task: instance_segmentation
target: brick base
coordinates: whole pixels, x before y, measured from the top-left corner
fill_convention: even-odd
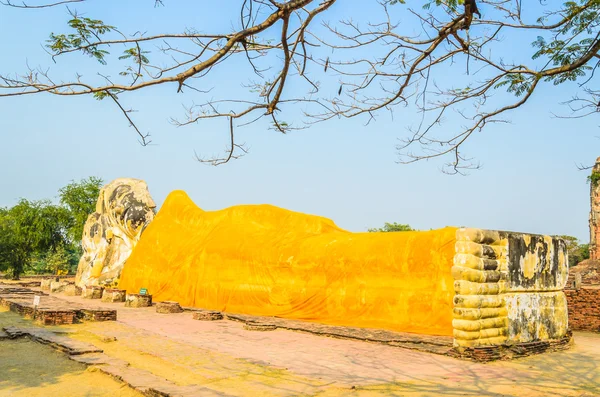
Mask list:
[[[80,321],[116,321],[117,317],[117,313],[116,310],[92,309],[81,309],[77,311],[77,319]]]
[[[37,323],[43,325],[56,325],[73,324],[75,317],[75,311],[65,310],[67,311],[49,310],[36,310],[33,314],[33,320]]]
[[[510,345],[487,346],[471,348],[466,348],[456,347],[449,351],[448,355],[458,358],[481,362],[485,362],[499,360],[505,360],[533,355],[553,351],[564,350],[570,347],[572,339],[572,334],[570,330],[564,338],[558,340],[540,341],[521,343]]]

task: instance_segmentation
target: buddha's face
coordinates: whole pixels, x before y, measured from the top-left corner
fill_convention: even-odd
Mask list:
[[[139,182],[116,186],[112,191],[105,193],[109,196],[105,198],[107,203],[108,210],[117,222],[125,231],[128,236],[132,237],[138,234],[146,226],[151,222],[154,217],[154,210],[156,206],[150,195],[145,182],[139,180]]]

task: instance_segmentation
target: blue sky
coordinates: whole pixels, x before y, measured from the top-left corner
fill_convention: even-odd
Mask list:
[[[592,164],[599,155],[598,124],[595,118],[568,120],[553,118],[552,113],[566,113],[565,107],[558,104],[576,93],[576,85],[542,86],[529,103],[510,115],[511,124],[494,125],[473,137],[467,144],[468,152],[482,162],[483,168],[465,177],[441,174],[441,161],[432,161],[399,166],[395,146],[406,133],[406,125],[419,119],[414,113],[397,110],[394,119],[383,113],[367,127],[364,120],[334,120],[283,136],[258,123],[241,130],[240,137],[252,150],[242,159],[217,167],[202,165],[194,160],[194,151],[207,154],[220,151],[226,144],[227,123],[224,119],[178,129],[169,122],[169,117],[182,114],[182,104],[194,99],[191,95],[176,95],[174,85],[126,95],[124,102],[139,111],[134,114],[143,129],[152,132],[153,145],[141,147],[133,131],[111,103],[84,97],[64,98],[47,95],[0,99],[0,206],[11,206],[21,197],[32,199],[55,198],[58,189],[71,181],[94,175],[107,181],[121,176],[145,179],[152,195],[159,206],[171,190],[184,189],[200,207],[209,210],[240,204],[266,203],[332,218],[339,226],[357,232],[389,222],[407,223],[420,230],[453,225],[549,234],[565,234],[588,240],[589,186],[586,182],[587,172],[578,171],[576,163]],[[67,77],[74,70],[89,75],[99,69],[93,60],[78,56],[61,58],[55,66],[41,45],[50,32],[65,32],[68,16],[64,8],[39,11],[26,11],[0,7],[1,60],[0,73],[24,70],[25,64],[50,66],[58,74]],[[181,31],[185,27],[195,27],[204,31],[229,31],[237,22],[237,1],[225,0],[218,9],[205,8],[200,12],[184,11],[194,2],[184,1],[154,9],[153,1],[119,2],[110,0],[90,2],[73,8],[132,33],[137,30],[153,33]],[[242,66],[228,62],[210,78],[223,95],[236,95],[244,89],[236,78]],[[347,15],[368,19],[376,17],[363,1],[340,1],[326,19],[333,21]],[[530,53],[529,36],[498,45],[500,50],[515,55]],[[408,32],[417,28],[399,9],[399,18],[406,18]],[[326,84],[336,85],[336,77]]]

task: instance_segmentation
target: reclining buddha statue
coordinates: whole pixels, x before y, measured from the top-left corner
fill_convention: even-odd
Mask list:
[[[183,191],[174,191],[169,195],[155,218],[146,229],[122,269],[118,288],[134,292],[145,287],[157,301],[176,301],[185,306],[236,313],[312,321],[334,325],[373,328],[433,335],[453,336],[455,345],[468,347],[562,339],[568,334],[566,301],[562,291],[567,279],[566,248],[563,240],[547,236],[450,227],[437,230],[382,233],[354,233],[343,230],[326,218],[291,211],[268,205],[242,205],[215,211],[205,211],[196,206]]]

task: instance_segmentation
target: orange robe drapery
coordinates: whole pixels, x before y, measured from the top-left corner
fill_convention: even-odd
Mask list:
[[[196,206],[183,191],[174,191],[168,197],[153,222],[148,226],[124,267],[119,286],[131,292],[146,287],[156,301],[169,300],[178,302],[182,305],[229,312],[306,320],[335,325],[376,328],[436,335],[452,335],[452,320],[453,278],[451,274],[456,227],[422,232],[352,233],[339,228],[329,219],[295,212],[268,205],[252,205],[236,206],[216,211],[204,211]]]

